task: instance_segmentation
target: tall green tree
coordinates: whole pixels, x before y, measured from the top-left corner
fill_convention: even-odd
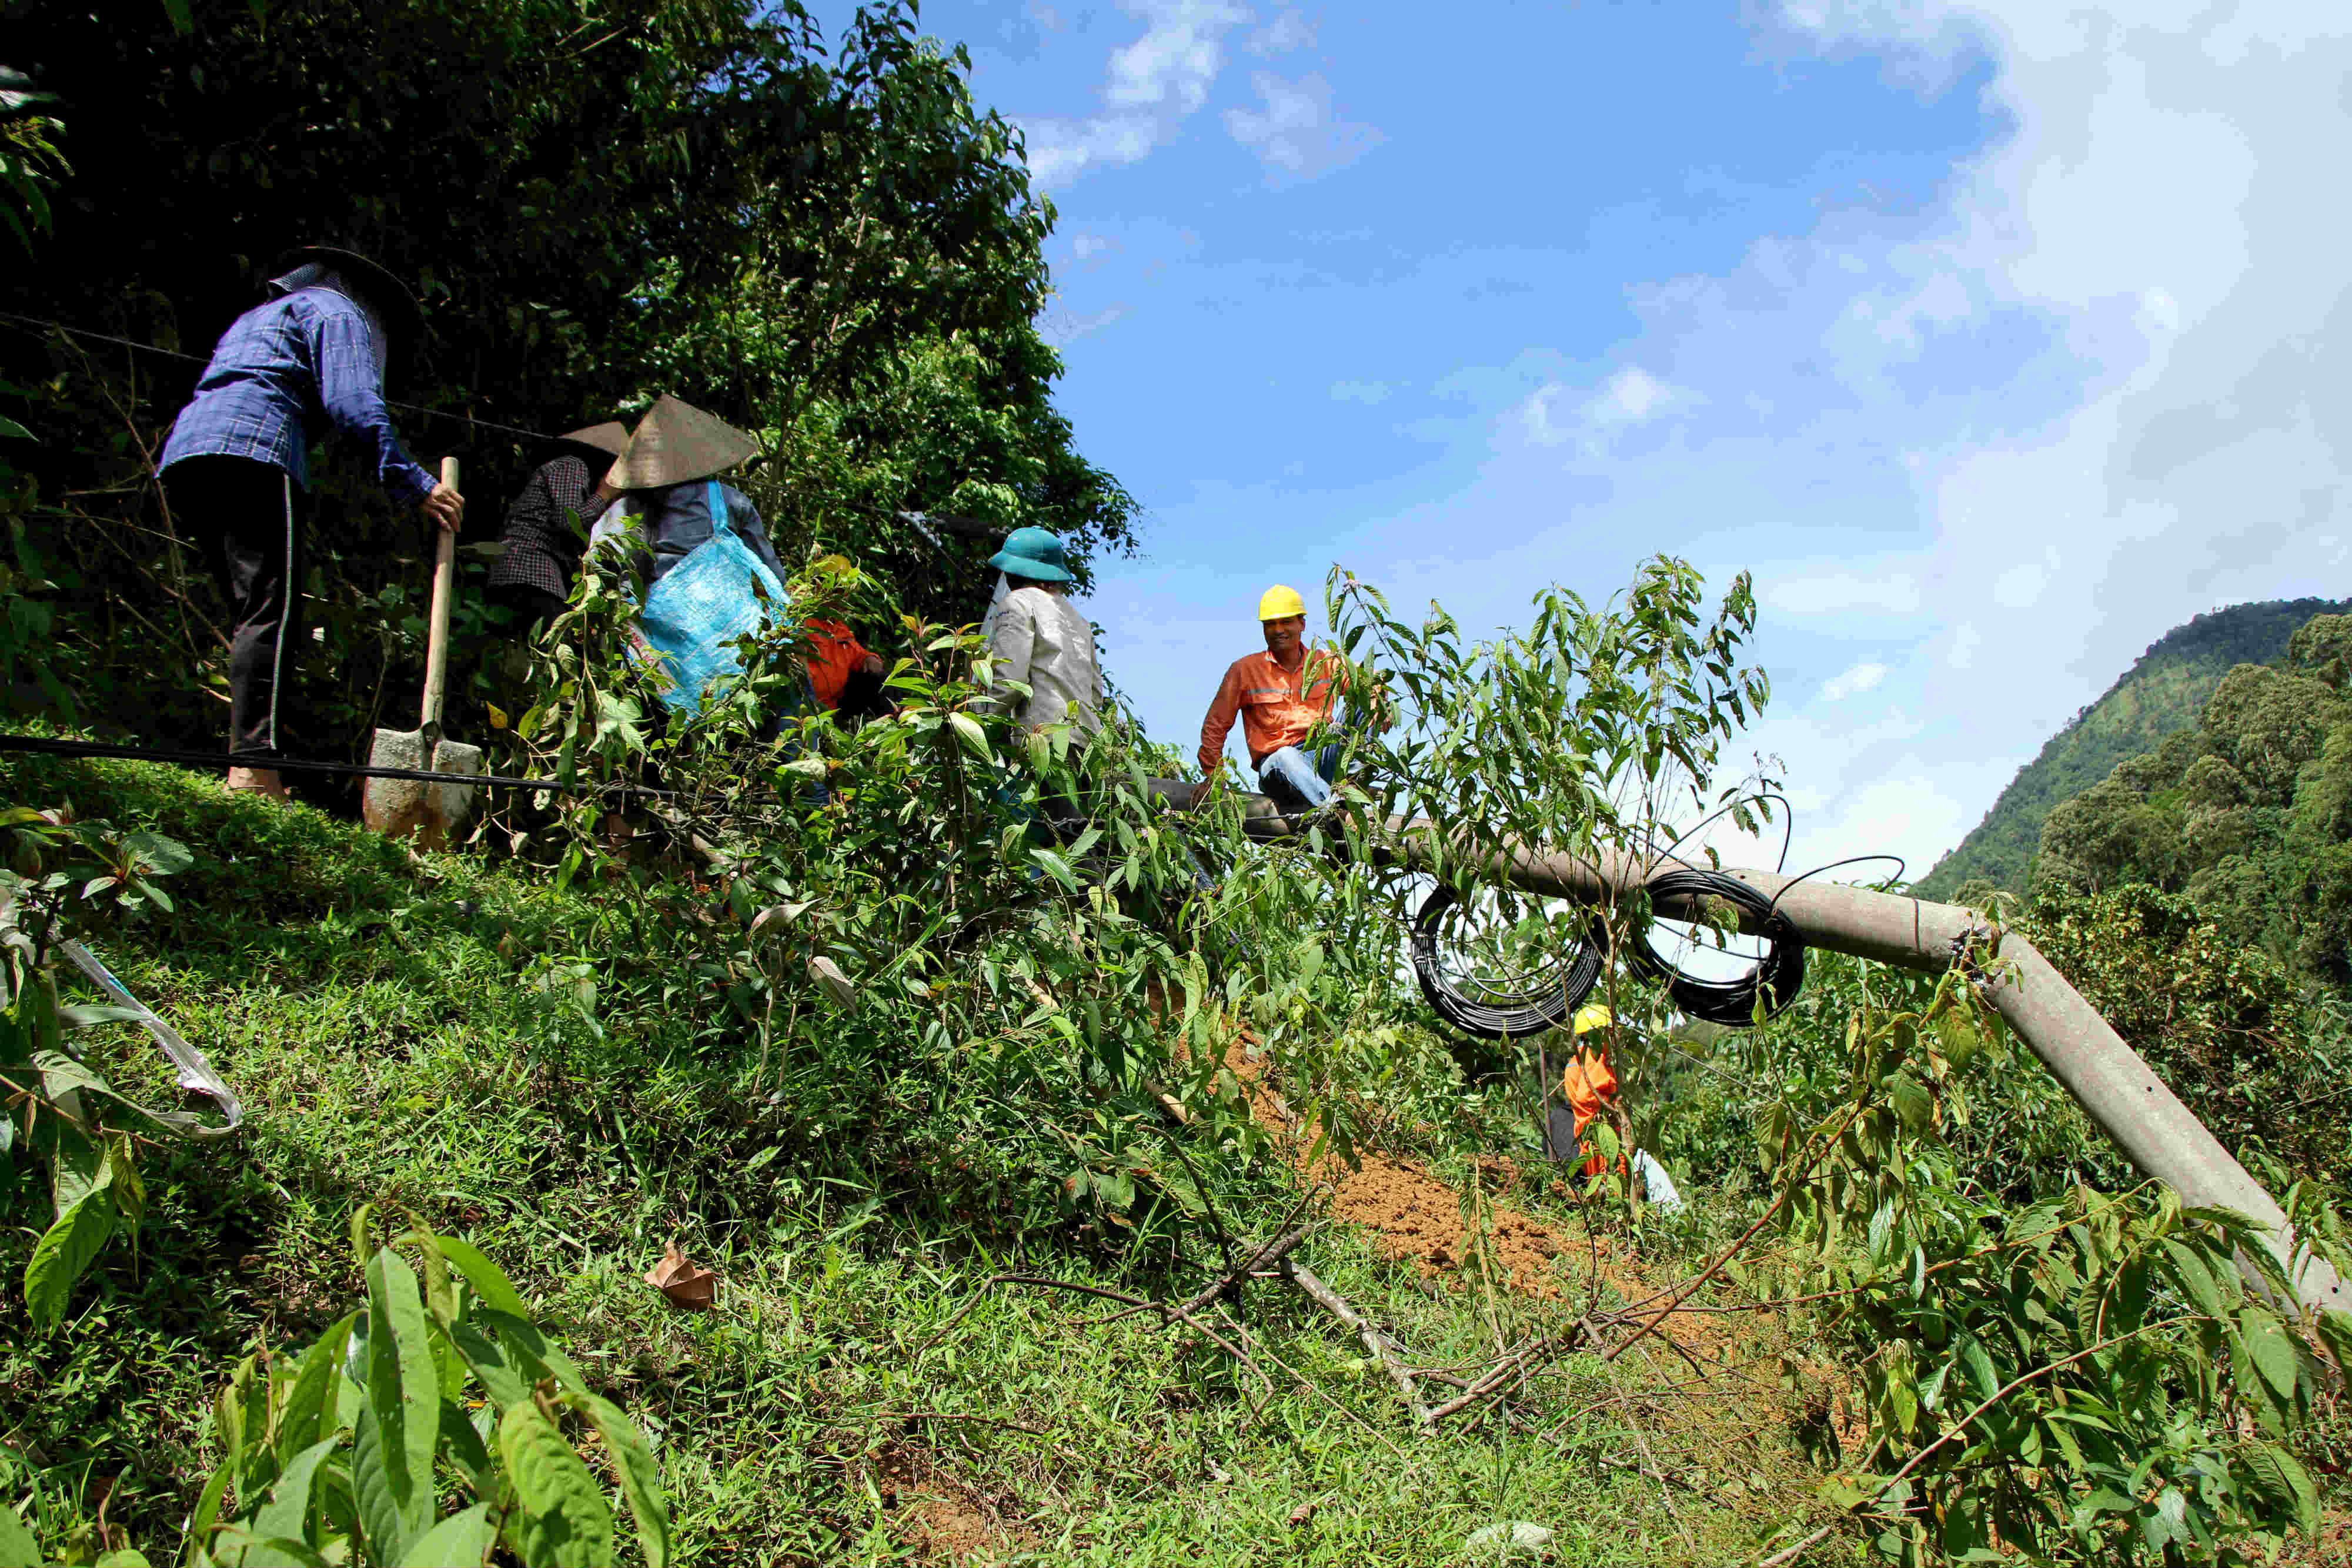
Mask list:
[[[257,292],[270,259],[305,240],[352,245],[416,281],[432,340],[393,365],[391,396],[436,412],[399,413],[413,449],[466,455],[471,536],[486,535],[535,455],[531,441],[442,413],[546,433],[635,409],[669,390],[761,434],[774,456],[746,483],[791,549],[843,547],[866,556],[908,608],[936,619],[969,619],[988,592],[979,542],[892,517],[902,508],[970,512],[1000,528],[1034,522],[1062,531],[1080,563],[1133,544],[1134,503],[1112,477],[1084,459],[1051,395],[1061,363],[1034,325],[1050,284],[1041,248],[1054,214],[1030,189],[1017,131],[970,98],[965,56],[919,37],[910,5],[890,0],[860,12],[830,52],[801,5],[722,0],[194,0],[187,6],[96,7],[66,0],[0,0],[5,63],[50,95],[74,155],[29,267],[11,276],[14,309],[201,355]],[[15,513],[58,570],[60,660],[85,692],[120,691],[112,716],[148,734],[194,740],[217,722],[199,679],[220,657],[204,565],[175,542],[142,475],[197,367],[13,327],[0,332],[0,379],[35,393],[18,415],[41,441]],[[310,590],[327,637],[310,655],[328,723],[362,735],[415,654],[416,528],[331,463],[321,466],[323,549]],[[160,695],[154,671],[186,666],[192,677]],[[460,618],[460,634],[479,647],[496,625]]]

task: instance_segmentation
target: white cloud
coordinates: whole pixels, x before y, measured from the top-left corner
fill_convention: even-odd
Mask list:
[[[1520,402],[1505,422],[1528,444],[1544,447],[1575,444],[1589,457],[1604,453],[1612,436],[1654,420],[1676,406],[1695,401],[1688,394],[1638,366],[1627,366],[1611,374],[1596,389],[1578,389],[1558,381],[1549,382]]]
[[[1888,665],[1873,662],[1854,665],[1833,676],[1822,685],[1820,696],[1824,703],[1839,703],[1853,695],[1870,691],[1878,686],[1889,673]]]
[[[1093,166],[1134,163],[1173,137],[1179,126],[1204,105],[1224,62],[1223,38],[1233,28],[1254,20],[1250,10],[1221,0],[1147,0],[1126,7],[1146,23],[1142,37],[1111,52],[1101,95],[1107,111],[1086,119],[1045,118],[1023,120],[1033,183],[1046,190],[1065,185]]]
[[[1917,643],[1918,684],[1940,724],[1907,758],[1864,758],[1828,780],[1841,830],[1860,836],[1907,813],[1918,840],[1938,780],[1975,776],[1982,758],[2032,748],[2168,628],[2220,603],[2340,590],[2321,541],[2345,531],[2352,473],[2352,288],[2333,191],[2352,152],[2352,6],[2200,0],[1783,0],[1780,34],[1832,56],[1872,55],[1930,93],[1989,63],[1983,99],[2000,139],[1962,167],[1925,230],[1883,243],[1825,225],[1811,241],[1781,246],[1782,277],[1825,280],[1832,253],[1856,266],[1849,309],[1828,335],[1832,366],[1888,428],[1917,417],[1918,394],[1984,370],[1974,347],[2000,332],[2046,344],[2027,404],[1991,429],[1956,419],[1938,441],[1901,438],[1913,451],[1919,536],[1907,541],[1902,590],[1873,596],[1863,578],[1834,575],[1772,584],[1766,601],[1790,612],[1925,609],[1958,623]],[[2003,778],[1988,775],[1965,810],[1936,819],[1950,838],[1970,826]],[[1737,282],[1703,280],[1685,293],[1728,295]],[[1886,788],[1877,807],[1862,804],[1874,776]],[[1677,342],[1680,367],[1699,358]]]
[[[1081,265],[1091,263],[1121,248],[1117,237],[1081,230],[1071,235],[1071,246],[1074,258]]]
[[[1388,399],[1398,389],[1394,383],[1377,382],[1343,381],[1332,383],[1328,391],[1333,400],[1375,405]]]
[[[1586,417],[1593,424],[1611,427],[1643,423],[1678,399],[1675,390],[1639,366],[1631,366],[1615,372],[1603,384],[1598,394],[1585,407]]]
[[[1297,8],[1287,8],[1279,13],[1273,21],[1255,31],[1244,45],[1250,53],[1260,57],[1269,57],[1313,46],[1317,39],[1317,27]]]
[[[1966,670],[1972,667],[1976,653],[1983,639],[1973,622],[1963,622],[1953,633],[1946,655],[1947,665],[1955,670]]]
[[[1065,312],[1049,312],[1041,321],[1047,340],[1057,345],[1066,344],[1114,325],[1133,313],[1133,307],[1125,303],[1115,303],[1098,310],[1075,315]]]
[[[1258,155],[1270,184],[1284,184],[1312,178],[1353,162],[1385,140],[1375,127],[1339,120],[1334,110],[1332,87],[1317,72],[1292,81],[1261,69],[1251,76],[1261,106],[1255,110],[1237,108],[1226,110],[1223,120],[1232,138]]]
[[[1991,596],[1994,602],[2004,609],[2027,610],[2038,603],[2054,577],[2059,563],[2054,549],[2046,552],[2045,561],[2020,563],[2000,573],[1991,584]]]
[[[1765,585],[1760,596],[1768,606],[1792,615],[1818,615],[1859,612],[1885,614],[1909,614],[1920,609],[1921,596],[1917,579],[1904,571],[1869,577],[1843,572],[1831,572],[1778,579]]]

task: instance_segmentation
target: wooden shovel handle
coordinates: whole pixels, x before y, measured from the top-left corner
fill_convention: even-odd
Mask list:
[[[436,731],[443,711],[446,673],[447,632],[454,576],[455,533],[436,525],[436,552],[429,613],[426,661],[420,729]],[[446,455],[441,461],[441,483],[453,490],[458,489],[458,459]],[[437,734],[428,736],[428,739],[437,739]]]

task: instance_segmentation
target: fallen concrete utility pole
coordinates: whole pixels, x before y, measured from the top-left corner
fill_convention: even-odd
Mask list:
[[[2033,946],[2015,932],[2003,932],[1992,972],[1976,977],[1979,992],[2142,1174],[2170,1185],[2186,1207],[2218,1206],[2242,1212],[2269,1226],[2272,1249],[2294,1279],[2304,1305],[2352,1310],[2352,1294],[2325,1260],[2307,1256],[2295,1264],[2293,1239],[2281,1207],[2100,1015]],[[1975,911],[1871,890],[1747,869],[1696,867],[1718,871],[1779,900],[1777,908],[1810,946],[1934,975],[1989,946],[1991,930]],[[1595,860],[1519,848],[1498,871],[1511,884],[1528,892],[1593,905],[1622,903],[1652,876],[1687,862],[1605,854]],[[1391,818],[1377,839],[1379,852],[1402,864],[1427,871],[1435,859],[1433,831],[1427,821]],[[1290,837],[1294,826],[1261,797],[1250,797],[1248,830],[1257,837]],[[1155,790],[1179,807],[1191,804],[1194,785],[1155,780]],[[1696,913],[1660,906],[1669,915]]]

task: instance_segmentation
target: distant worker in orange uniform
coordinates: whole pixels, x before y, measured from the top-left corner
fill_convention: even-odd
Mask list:
[[[1574,1115],[1575,1147],[1580,1150],[1589,1147],[1584,1137],[1587,1127],[1605,1111],[1612,1111],[1620,1087],[1608,1061],[1605,1031],[1597,1049],[1586,1046],[1583,1038],[1587,1033],[1607,1030],[1613,1019],[1607,1006],[1594,1003],[1579,1008],[1571,1023],[1576,1050],[1562,1073],[1561,1090]],[[1596,1151],[1586,1157],[1580,1169],[1586,1176],[1600,1175],[1606,1167],[1604,1156]]]
[[[1226,740],[1237,714],[1242,720],[1244,744],[1264,789],[1285,811],[1310,810],[1330,798],[1343,747],[1333,742],[1304,749],[1317,731],[1328,728],[1332,706],[1340,694],[1341,666],[1335,653],[1305,646],[1305,603],[1296,590],[1277,584],[1264,593],[1258,611],[1265,648],[1235,661],[1226,672],[1202,726],[1199,758],[1204,779],[1213,784],[1219,773]]]

